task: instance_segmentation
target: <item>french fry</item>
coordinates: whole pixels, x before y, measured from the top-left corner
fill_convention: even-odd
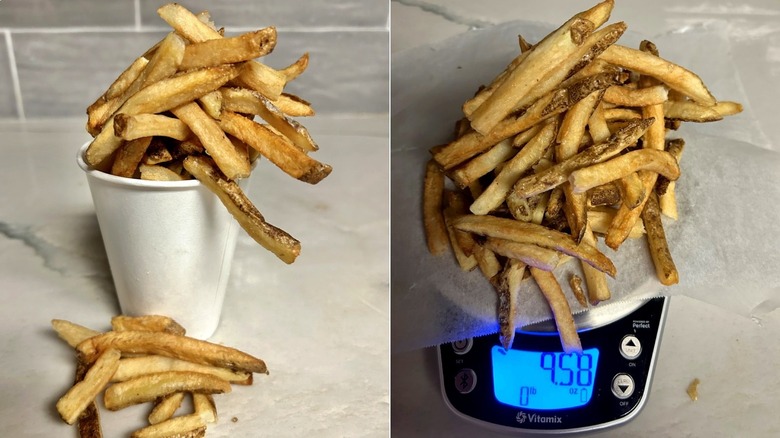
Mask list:
[[[614,205],[621,202],[621,195],[619,187],[613,183],[609,183],[594,188],[588,191],[587,198],[587,207],[591,208],[593,207]]]
[[[223,367],[239,371],[267,374],[267,368],[263,361],[239,350],[188,337],[165,333],[130,331],[117,332],[110,331],[83,341],[77,348],[78,355],[86,363],[93,363],[100,353],[113,347],[123,353],[142,354],[155,354],[185,360],[196,363]]]
[[[517,154],[517,150],[513,145],[513,140],[509,138],[499,142],[488,150],[470,160],[461,166],[452,170],[450,174],[454,182],[461,188],[466,187],[474,181],[496,169],[497,166],[513,156]]]
[[[152,141],[152,137],[143,137],[126,142],[117,150],[112,164],[111,171],[113,175],[121,176],[130,178],[134,175],[145,155]]]
[[[666,151],[645,148],[633,151],[600,163],[573,171],[568,179],[575,193],[583,193],[592,188],[627,176],[638,171],[647,171],[662,175],[670,180],[675,180],[679,178],[680,170],[675,158]]]
[[[587,211],[587,219],[589,227],[592,229],[592,232],[602,235],[606,235],[610,225],[618,211],[612,208],[593,208]],[[641,237],[644,235],[645,231],[642,221],[636,221],[634,225],[629,233],[628,237],[633,239]]]
[[[143,56],[138,58],[121,74],[117,78],[108,88],[103,96],[106,100],[110,100],[124,93],[142,72],[150,61]]]
[[[141,180],[158,181],[181,181],[184,179],[181,175],[166,167],[159,165],[150,165],[142,164],[139,166],[140,176]]]
[[[102,427],[100,421],[100,415],[96,404],[94,401],[88,404],[87,408],[82,412],[77,421],[77,428],[80,438],[103,438]]]
[[[473,256],[474,254],[479,268],[485,278],[490,282],[501,270],[501,265],[495,253],[484,245],[477,243],[474,248]]]
[[[281,70],[280,71],[285,77],[287,83],[295,79],[303,73],[307,69],[309,62],[309,53],[305,52],[296,62]]]
[[[300,242],[284,231],[266,222],[263,216],[245,195],[236,183],[225,179],[210,159],[206,157],[189,156],[184,161],[184,168],[195,177],[217,196],[246,232],[259,244],[273,253],[280,259],[288,264],[292,263],[300,253]]]
[[[590,303],[594,305],[602,301],[609,300],[612,296],[604,273],[595,269],[585,263],[581,264],[586,283]],[[597,243],[596,238],[593,233],[590,226],[590,215],[582,233],[582,243],[597,247]]]
[[[202,96],[198,100],[203,110],[211,117],[217,120],[220,119],[223,103],[222,104],[223,99],[222,94],[220,90],[216,90]]]
[[[516,326],[515,322],[517,313],[518,299],[521,285],[526,269],[526,265],[517,260],[508,259],[506,265],[494,283],[498,296],[498,317],[500,330],[499,332],[500,342],[505,349],[509,349],[512,345],[516,330]]]
[[[662,85],[653,86],[639,89],[626,86],[613,86],[608,88],[604,95],[604,101],[616,105],[632,107],[639,107],[658,104],[664,104],[668,99],[668,89]]]
[[[639,176],[637,172],[631,172],[619,179],[617,185],[621,193],[620,197],[627,208],[631,209],[636,208],[639,204],[643,202],[646,195],[644,184]],[[600,184],[596,186],[601,186],[604,184]]]
[[[170,419],[180,407],[186,394],[182,392],[176,392],[158,399],[156,400],[151,412],[149,413],[148,418],[149,423],[153,425]]]
[[[299,97],[289,93],[282,93],[278,98],[272,101],[273,105],[289,117],[305,117],[314,116],[315,112],[310,103]]]
[[[122,382],[116,383],[108,387],[104,394],[104,404],[107,409],[113,411],[119,410],[132,405],[153,401],[158,398],[178,392],[223,393],[231,393],[231,386],[228,382],[212,375],[183,371],[169,371],[144,375]]]
[[[89,338],[100,334],[100,332],[85,327],[66,320],[54,319],[50,322],[53,328],[60,338],[64,340],[69,345],[74,348],[80,343]]]
[[[192,393],[193,405],[195,414],[200,416],[203,421],[207,423],[213,423],[217,422],[218,418],[216,406],[212,394]]]
[[[183,141],[193,134],[187,125],[179,119],[156,114],[141,114],[131,115],[119,113],[114,118],[114,130],[115,134],[125,140],[133,140],[144,137],[161,136],[167,137]]]
[[[582,279],[578,275],[574,274],[569,277],[569,283],[572,291],[575,298],[581,306],[586,307],[588,306],[588,302],[584,292],[582,288]]]
[[[124,315],[118,315],[111,318],[111,326],[114,331],[140,331],[161,332],[170,333],[182,336],[186,334],[186,330],[172,318],[161,315],[130,316]]]
[[[173,114],[186,124],[199,139],[208,153],[222,172],[228,179],[233,180],[248,177],[251,169],[249,161],[243,157],[236,151],[236,147],[232,144],[216,121],[210,117],[193,101],[171,110]]]
[[[153,137],[150,144],[146,149],[145,153],[141,161],[143,164],[152,165],[169,162],[173,160],[173,156],[169,150],[165,141],[160,137]]]
[[[532,266],[547,271],[552,271],[558,264],[560,260],[556,251],[532,244],[520,243],[498,238],[488,237],[485,243],[485,247],[495,253],[511,259],[519,260],[528,266]]]
[[[131,434],[131,438],[200,438],[205,436],[206,428],[205,422],[200,415],[194,414],[179,416],[135,431]]]
[[[189,361],[158,355],[147,355],[144,356],[124,358],[119,361],[119,366],[111,379],[111,382],[120,382],[132,379],[142,375],[167,371],[188,371],[213,375],[234,384],[249,385],[254,381],[251,372],[241,371],[236,371],[223,367],[194,363]]]
[[[556,250],[577,258],[614,277],[616,270],[614,264],[596,248],[587,244],[578,244],[568,235],[535,224],[522,222],[510,219],[488,216],[466,215],[454,220],[454,226],[459,229],[481,235],[514,241],[521,243],[529,243]]]
[[[218,125],[227,133],[231,134],[258,151],[266,158],[290,176],[304,182],[311,184],[316,184],[330,174],[332,168],[311,158],[285,138],[272,132],[267,128],[255,122],[230,111],[224,111]]]
[[[552,311],[564,351],[568,353],[574,352],[578,353],[582,352],[582,348],[579,336],[577,332],[568,302],[561,288],[554,275],[550,272],[532,267],[530,267],[530,272],[549,304]]]
[[[668,286],[679,283],[679,275],[671,255],[666,238],[661,219],[661,214],[656,194],[651,192],[645,205],[642,215],[643,222],[645,227],[648,245],[658,278],[661,283]]]
[[[206,40],[190,44],[185,47],[183,58],[179,67],[182,71],[236,63],[247,61],[264,56],[271,52],[275,46],[277,33],[275,27],[267,27],[267,28],[230,38],[223,38]]]
[[[118,366],[118,363],[121,355],[119,351],[115,349],[109,348],[99,355],[86,373],[84,379],[72,386],[58,401],[56,405],[57,410],[63,420],[69,424],[74,424],[80,415],[105,387]]]

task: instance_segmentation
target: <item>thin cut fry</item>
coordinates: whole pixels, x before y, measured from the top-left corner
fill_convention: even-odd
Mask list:
[[[571,312],[568,302],[561,288],[554,275],[550,272],[544,271],[530,266],[530,271],[534,279],[551,307],[563,348],[566,353],[582,352],[582,347]]]
[[[306,52],[295,62],[287,67],[279,71],[285,76],[286,82],[289,82],[293,80],[299,76],[305,71],[308,66],[309,62],[309,54],[310,53]]]
[[[423,217],[426,240],[429,252],[434,255],[440,255],[448,250],[446,226],[442,211],[444,188],[444,175],[434,161],[430,160],[427,165],[424,179],[423,202]]]
[[[89,338],[100,334],[100,332],[85,327],[66,320],[54,319],[51,322],[53,328],[60,338],[64,340],[69,345],[74,348],[80,343]]]
[[[150,165],[142,164],[139,166],[140,176],[141,180],[158,181],[180,181],[184,179],[181,175],[166,167],[159,165]]]
[[[205,437],[206,427],[205,422],[198,414],[188,414],[190,415],[179,416],[135,431],[131,434],[131,438],[200,438]]]
[[[108,383],[111,376],[116,370],[121,355],[119,351],[115,349],[109,348],[99,355],[85,375],[83,380],[77,383],[66,392],[58,401],[56,405],[57,410],[64,421],[69,424],[74,424],[80,415],[105,387]]]
[[[583,193],[592,188],[627,176],[634,172],[642,170],[660,174],[671,180],[679,179],[680,169],[675,158],[667,152],[647,148],[633,151],[600,163],[573,171],[569,176],[569,181],[576,193]]]
[[[133,405],[152,401],[158,398],[177,392],[224,393],[231,393],[231,386],[228,382],[211,375],[192,372],[178,371],[165,372],[143,375],[127,381],[116,383],[108,387],[104,394],[104,405],[108,410],[115,411]]]
[[[138,114],[134,115],[122,114],[117,114],[114,118],[114,134],[126,140],[132,140],[144,137],[163,136],[183,141],[193,134],[187,125],[179,119],[156,114]]]
[[[646,231],[648,245],[655,267],[657,276],[660,282],[665,285],[670,285],[677,284],[679,280],[679,275],[671,255],[666,238],[661,219],[661,215],[656,194],[651,192],[648,200],[645,205],[642,217]]]
[[[494,252],[484,245],[477,243],[474,248],[474,252],[473,253],[476,259],[481,272],[486,279],[490,282],[501,270],[501,266]]]
[[[218,419],[216,406],[212,395],[210,394],[193,393],[192,395],[195,414],[199,415],[206,423],[215,423]]]
[[[112,317],[111,322],[113,331],[140,331],[161,332],[170,333],[183,336],[186,332],[185,328],[180,325],[173,319],[169,317],[160,315],[153,315],[135,316],[120,315]]]
[[[662,104],[666,102],[668,98],[668,89],[662,85],[657,85],[638,89],[625,86],[613,86],[607,89],[604,95],[604,101],[616,105],[632,107],[639,107],[658,104]]]
[[[499,164],[504,162],[517,154],[517,150],[513,145],[513,140],[509,138],[499,142],[488,150],[470,160],[460,167],[453,169],[450,175],[455,183],[461,188],[468,187],[472,182],[496,169]]]
[[[587,307],[588,303],[587,299],[584,292],[582,288],[582,279],[577,275],[575,274],[569,277],[569,283],[572,291],[575,298],[582,307]]]
[[[591,228],[593,233],[604,235],[606,235],[610,225],[618,211],[612,208],[593,208],[587,211],[587,219],[589,227]],[[636,221],[634,225],[629,233],[628,237],[633,239],[642,237],[644,235],[645,231],[642,221]]]
[[[156,424],[172,418],[181,405],[185,395],[183,392],[177,392],[161,398],[156,401],[152,410],[148,416],[148,420],[150,424]]]
[[[276,43],[276,27],[268,27],[257,31],[245,33],[236,37],[207,40],[190,44],[185,47],[184,55],[179,68],[184,71],[194,69],[217,66],[224,64],[231,64],[251,60],[266,55],[272,51]]]
[[[156,373],[166,371],[189,371],[206,374],[210,374],[235,384],[248,385],[252,383],[253,378],[251,373],[243,371],[234,371],[223,367],[200,364],[164,356],[156,355],[124,358],[119,361],[119,366],[111,379],[112,382],[119,382],[128,380],[146,374]]]
[[[602,301],[610,300],[611,294],[605,274],[583,263],[581,266],[584,274],[590,303],[594,305]],[[590,227],[590,217],[582,235],[582,243],[597,247],[596,239]]]
[[[500,255],[523,262],[524,264],[548,271],[552,271],[558,264],[560,260],[557,252],[537,245],[515,242],[508,240],[489,237],[485,243],[485,247]]]
[[[626,207],[630,209],[635,208],[643,202],[646,195],[643,183],[637,172],[631,172],[618,180],[618,186],[621,192],[621,198]],[[601,184],[596,186],[602,186]]]
[[[111,172],[114,175],[126,177],[133,177],[145,155],[152,141],[152,137],[142,137],[125,143],[118,149],[112,165]]]
[[[518,299],[521,285],[526,269],[526,265],[519,261],[510,259],[494,283],[498,296],[498,317],[500,330],[499,335],[501,344],[507,349],[511,348],[515,334],[516,326],[515,322],[517,313]]]

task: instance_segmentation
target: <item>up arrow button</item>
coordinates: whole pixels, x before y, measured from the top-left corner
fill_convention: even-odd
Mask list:
[[[620,346],[620,352],[623,357],[629,360],[633,360],[640,356],[642,350],[641,343],[637,337],[633,335],[627,335],[623,337]]]

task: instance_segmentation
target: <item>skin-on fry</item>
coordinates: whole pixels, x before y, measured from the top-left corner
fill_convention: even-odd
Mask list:
[[[662,213],[668,217],[676,220],[678,215],[675,191],[676,182],[663,178],[659,177],[656,183],[655,191],[659,198],[659,205]],[[676,159],[679,164],[685,143],[683,139],[673,139],[667,142],[666,150]]]
[[[726,101],[722,101],[712,106],[705,106],[692,101],[669,100],[664,105],[664,112],[667,118],[672,120],[696,122],[708,122],[721,120],[723,117],[740,113],[743,109],[741,104],[734,102]]]
[[[218,120],[221,116],[221,114],[223,103],[222,104],[223,99],[222,94],[219,90],[215,90],[205,95],[198,99],[198,100],[204,111],[211,117]]]
[[[180,181],[184,179],[181,175],[166,167],[159,165],[151,165],[141,164],[139,167],[140,175],[140,179],[152,181]]]
[[[473,254],[477,261],[478,266],[483,275],[488,281],[492,281],[495,276],[501,271],[501,266],[499,261],[494,252],[486,247],[485,245],[477,243],[474,248]]]
[[[627,147],[634,144],[637,140],[653,122],[653,119],[644,119],[631,122],[628,126],[614,134],[608,141],[593,146],[577,154],[562,162],[558,163],[542,172],[520,179],[514,186],[512,190],[514,195],[522,198],[535,195],[551,189],[565,182],[572,171],[604,161],[614,156]]]
[[[496,278],[494,285],[498,295],[498,317],[500,330],[499,335],[501,344],[507,349],[511,348],[515,334],[516,328],[515,321],[517,313],[518,299],[521,285],[526,269],[526,265],[519,261],[510,259],[500,274]]]
[[[109,348],[99,355],[95,361],[86,373],[83,380],[77,383],[66,392],[58,401],[56,405],[57,411],[65,422],[69,424],[74,424],[79,416],[106,386],[117,367],[121,355],[119,351],[115,349]]]
[[[169,438],[173,437],[180,438],[200,438],[205,436],[206,428],[205,422],[200,415],[194,414],[175,417],[159,423],[151,425],[135,431],[131,434],[131,438]]]
[[[662,104],[668,100],[668,88],[662,85],[656,85],[649,87],[637,89],[625,86],[614,86],[607,89],[604,95],[604,101],[615,105],[633,107],[640,107],[649,105]]]
[[[529,267],[530,271],[533,277],[549,304],[552,311],[559,334],[563,348],[566,353],[578,352],[582,352],[582,347],[571,312],[570,307],[561,287],[552,273],[532,267]]]
[[[613,64],[641,74],[651,76],[661,81],[670,87],[690,97],[703,105],[710,106],[715,105],[717,101],[712,95],[699,77],[689,70],[649,53],[619,45],[612,45],[600,55],[601,59]]]
[[[627,208],[631,209],[636,208],[639,204],[643,202],[646,195],[643,182],[636,172],[631,172],[618,180],[618,185],[617,185],[621,192],[620,196]]]
[[[456,229],[451,224],[451,223],[457,215],[448,208],[444,212],[444,217],[450,244],[454,255],[461,269],[467,272],[472,270],[478,266],[478,262],[473,253],[474,241],[471,239],[472,244],[470,248],[471,253],[467,255],[464,249],[465,245],[461,243],[469,234]]]
[[[90,338],[78,345],[77,349],[80,359],[86,363],[93,363],[100,353],[114,347],[123,353],[144,354],[153,354],[185,360],[196,363],[217,366],[242,371],[268,374],[267,367],[262,360],[236,349],[192,338],[165,333],[130,331],[119,332],[112,331]]]
[[[589,227],[592,229],[592,232],[603,235],[607,234],[609,227],[614,218],[617,213],[617,210],[612,208],[593,208],[587,211],[587,219]],[[642,221],[636,221],[627,238],[638,238],[643,236],[645,232]]]
[[[142,56],[138,58],[121,74],[117,78],[108,88],[103,97],[107,100],[112,99],[124,93],[141,73],[149,62],[150,61],[146,58]]]
[[[280,71],[285,77],[286,82],[290,82],[299,76],[307,69],[309,62],[309,53],[305,52],[297,61],[285,68],[280,70]]]
[[[111,326],[114,331],[140,331],[161,332],[170,333],[182,336],[186,334],[186,330],[172,318],[161,315],[130,316],[124,315],[118,315],[111,318]]]
[[[245,33],[236,37],[207,40],[190,44],[185,47],[184,55],[179,68],[183,71],[214,66],[237,63],[254,59],[266,55],[272,51],[276,44],[277,35],[275,27],[268,27],[257,31]]]
[[[234,181],[229,181],[224,178],[211,160],[204,156],[189,156],[184,161],[184,168],[210,190],[215,193],[245,231],[259,244],[270,251],[287,264],[291,264],[300,253],[300,242],[284,231],[266,222],[262,215]]]
[[[305,117],[314,116],[315,112],[310,103],[299,97],[289,93],[282,93],[278,98],[272,101],[273,105],[289,117]]]
[[[186,394],[182,392],[177,392],[161,398],[155,401],[154,407],[148,416],[148,420],[150,424],[156,424],[171,418],[180,407]]]
[[[497,207],[503,202],[517,180],[524,173],[540,160],[553,143],[558,124],[553,122],[546,124],[533,139],[526,144],[503,168],[492,182],[470,207],[471,212],[478,215],[484,215]]]
[[[96,404],[93,400],[87,407],[78,418],[77,423],[77,429],[80,437],[85,438],[103,438],[102,428],[100,421],[100,414]]]
[[[229,382],[208,374],[182,371],[168,371],[164,372],[144,375],[127,381],[116,383],[107,388],[104,394],[104,404],[107,409],[113,411],[119,410],[132,405],[153,401],[158,398],[178,392],[225,393],[232,392]]]
[[[156,373],[166,371],[189,371],[206,374],[210,374],[235,384],[248,385],[252,383],[253,378],[251,373],[244,371],[235,371],[222,367],[200,364],[174,358],[157,355],[147,355],[138,357],[124,358],[120,360],[118,368],[110,380],[113,382],[119,382],[128,380],[145,374]]]
[[[171,110],[175,115],[188,126],[199,139],[208,153],[222,172],[228,179],[233,180],[248,177],[251,169],[249,161],[236,151],[236,147],[232,144],[216,121],[210,117],[193,101]]]
[[[216,406],[212,394],[192,393],[194,413],[199,416],[207,423],[215,423],[218,419]]]
[[[560,260],[557,252],[540,246],[529,244],[519,243],[503,239],[489,237],[485,243],[485,247],[489,249],[495,253],[509,258],[518,260],[529,266],[531,266],[548,271],[552,271],[558,264]]]
[[[152,137],[143,137],[124,143],[117,151],[112,164],[111,171],[113,175],[121,176],[130,178],[134,175],[145,155],[152,141]]]
[[[616,269],[613,263],[594,246],[586,244],[577,244],[569,235],[549,229],[544,226],[491,216],[466,215],[454,220],[454,226],[461,230],[491,237],[499,238],[521,243],[529,243],[556,250],[580,259],[600,270],[614,277],[616,273]]]
[[[677,284],[679,280],[679,275],[671,255],[666,238],[661,219],[661,214],[656,194],[651,192],[643,210],[642,217],[646,231],[648,245],[655,268],[657,276],[660,282],[665,285],[670,285]]]
[[[673,156],[667,152],[651,149],[642,149],[627,153],[604,162],[573,171],[569,176],[569,181],[575,193],[582,193],[594,187],[626,177],[634,172],[642,170],[653,172],[662,175],[670,180],[675,180],[679,178],[680,172],[679,166]]]
[[[187,125],[179,119],[156,114],[141,114],[131,115],[119,113],[114,118],[114,130],[115,134],[125,140],[132,140],[144,137],[163,136],[183,141],[193,134]]]
[[[587,307],[588,302],[582,287],[582,278],[575,274],[569,277],[569,284],[574,295],[579,304],[584,307]]]
[[[50,322],[53,328],[60,338],[64,340],[69,345],[74,348],[80,343],[89,338],[100,334],[100,332],[85,327],[66,320],[54,319]]]
[[[620,190],[616,184],[612,183],[610,183],[596,187],[588,191],[587,198],[587,207],[592,208],[590,207],[607,206],[614,205],[621,202],[621,195]]]
[[[585,263],[581,264],[586,283],[590,303],[594,305],[600,302],[610,299],[611,293],[607,283],[606,277],[603,272],[598,271]],[[596,239],[590,227],[590,218],[582,232],[582,243],[597,247]]]
[[[314,185],[329,175],[332,169],[329,165],[324,164],[308,156],[300,149],[296,147],[287,139],[274,133],[267,128],[251,120],[230,111],[224,111],[218,125],[227,133],[236,137],[253,148],[286,173],[297,179]]]
[[[505,139],[500,142],[485,152],[475,157],[460,167],[453,169],[450,174],[452,179],[458,186],[462,188],[466,187],[474,181],[491,172],[500,164],[517,154],[517,150],[513,145],[512,139]]]

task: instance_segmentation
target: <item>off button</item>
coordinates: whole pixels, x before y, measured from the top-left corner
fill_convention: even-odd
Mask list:
[[[616,375],[613,379],[612,384],[612,391],[615,396],[620,399],[626,399],[630,397],[633,393],[635,389],[635,383],[633,379],[630,375],[621,373]]]
[[[636,336],[632,335],[626,335],[622,340],[620,346],[620,352],[623,357],[629,360],[633,360],[640,356],[642,350],[640,341]]]

